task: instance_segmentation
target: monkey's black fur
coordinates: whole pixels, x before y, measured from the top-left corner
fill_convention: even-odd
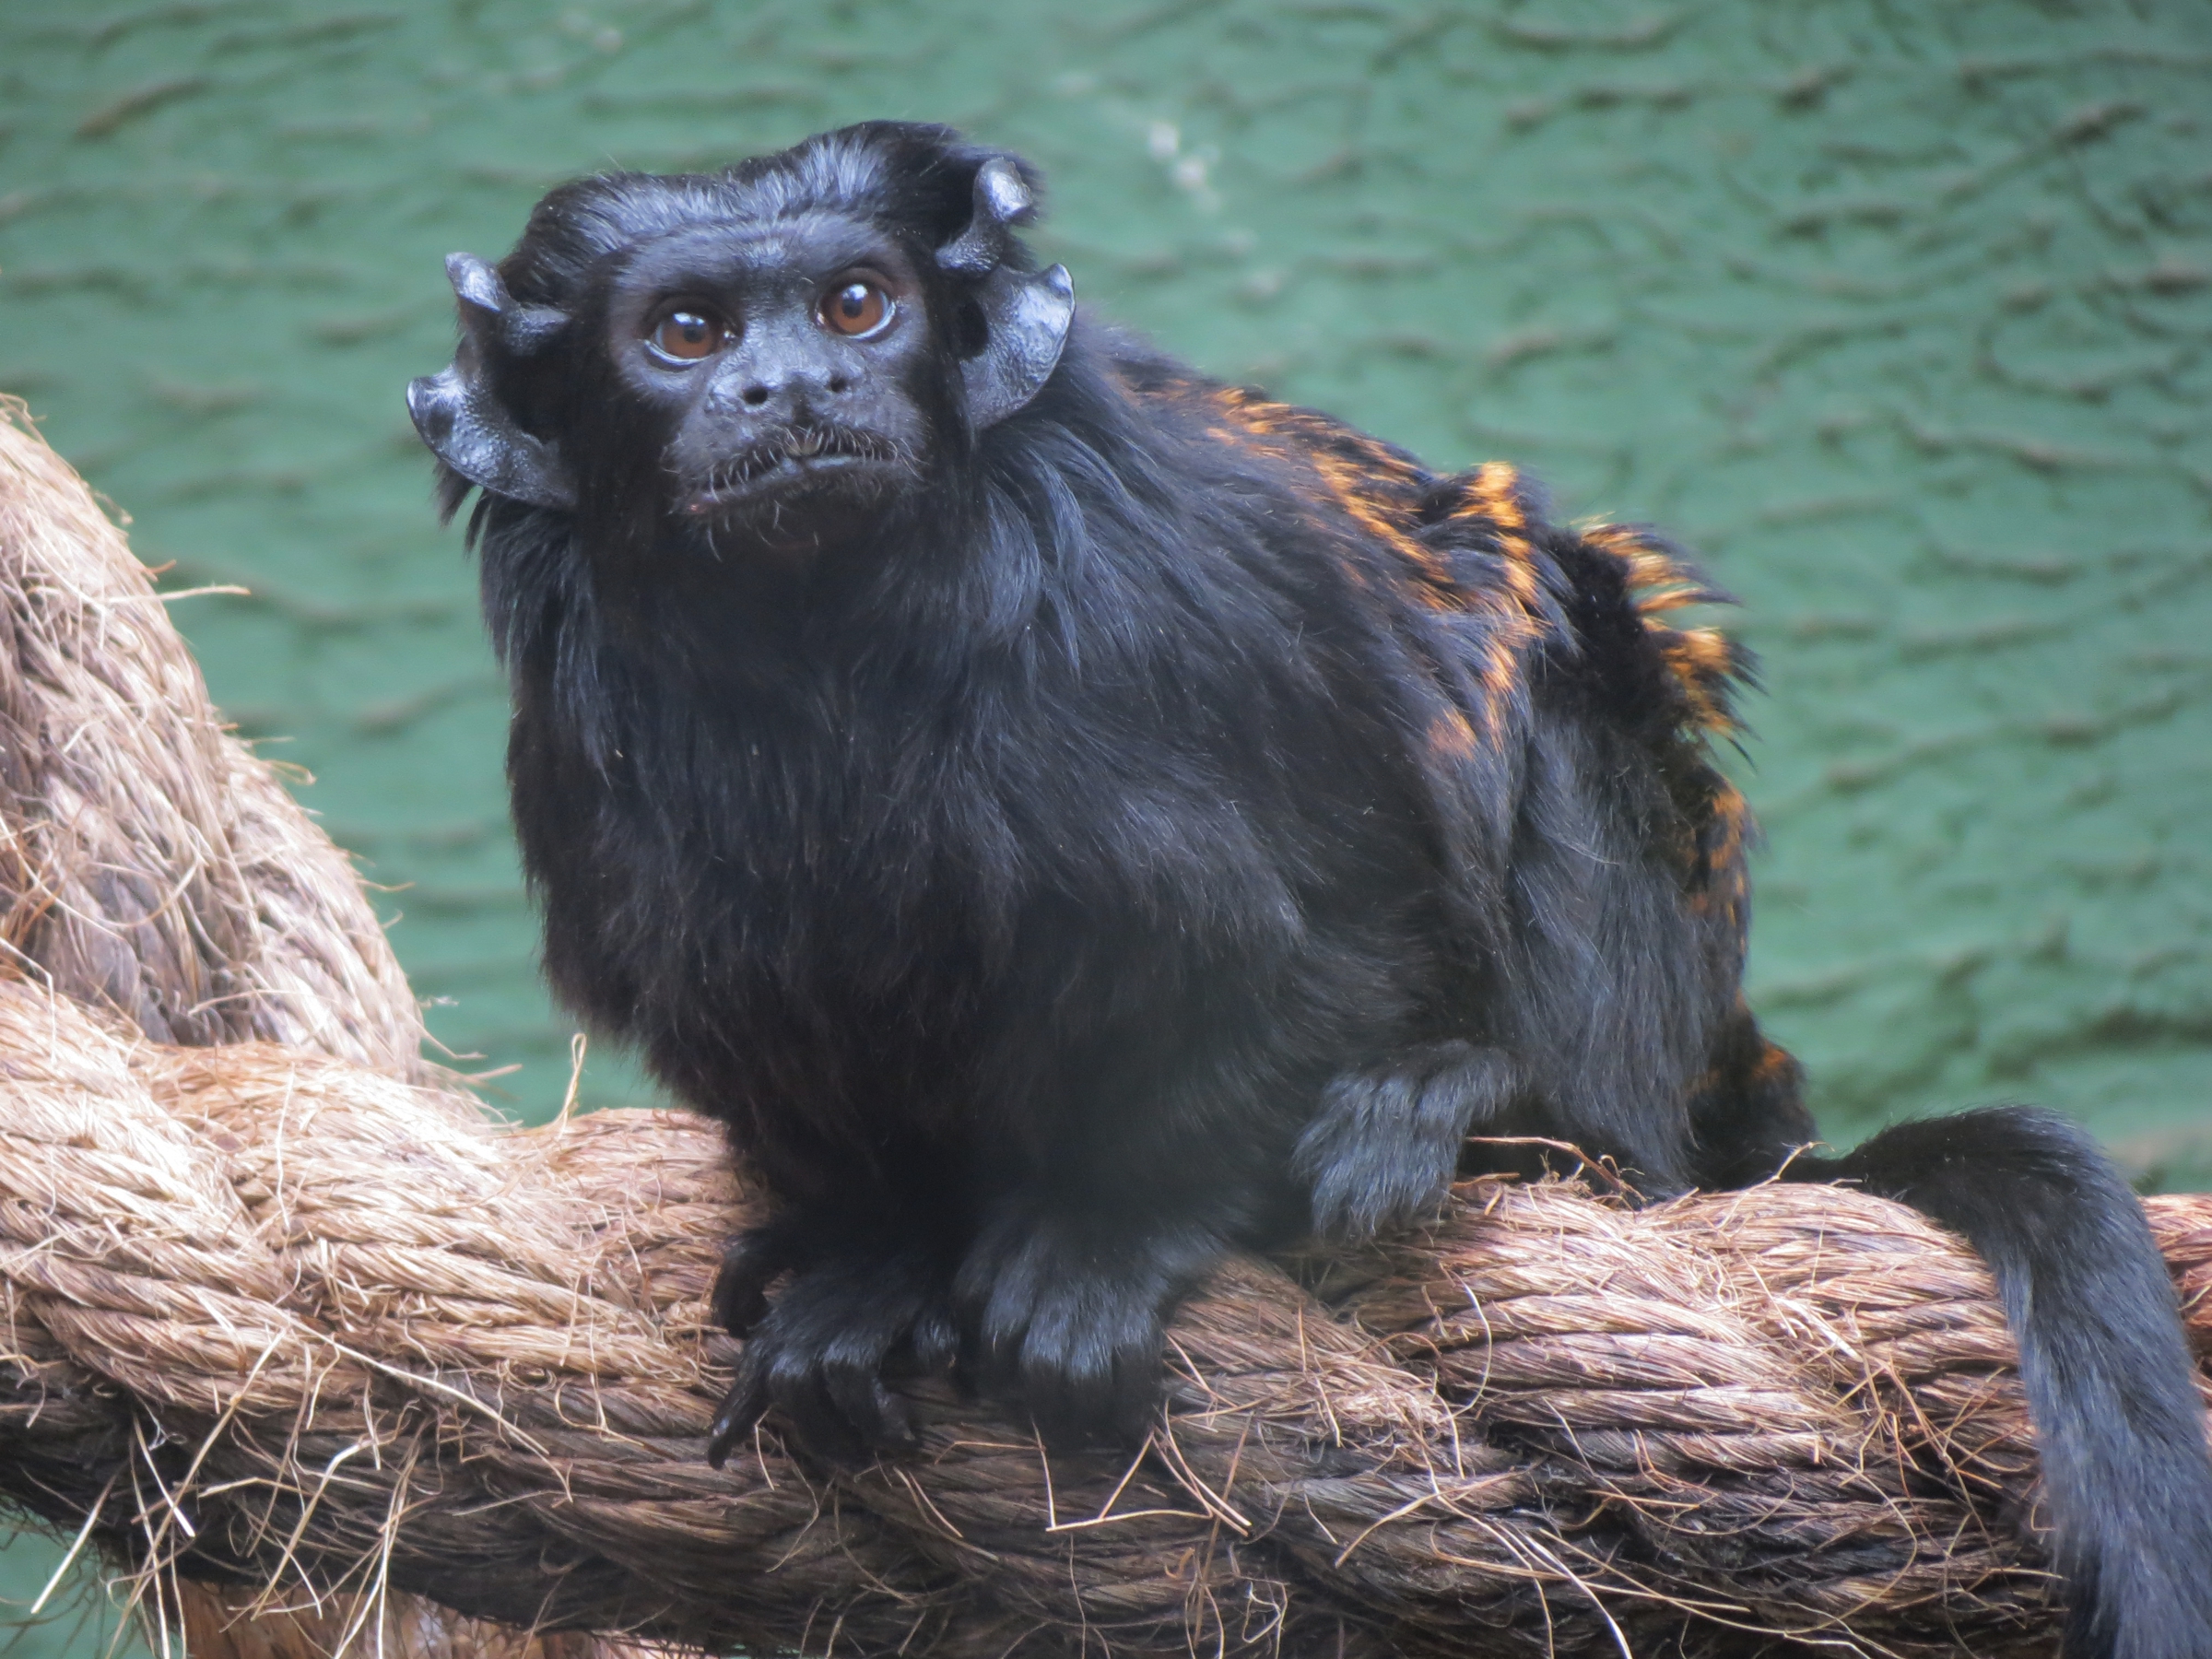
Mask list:
[[[1224,1253],[1319,1234],[1356,1239],[1430,1214],[1457,1167],[1495,1167],[1480,1136],[1547,1136],[1618,1160],[1647,1194],[1767,1178],[1814,1135],[1792,1060],[1761,1039],[1741,999],[1747,814],[1707,755],[1746,664],[1717,634],[1665,625],[1676,605],[1718,597],[1647,533],[1557,528],[1508,467],[1444,476],[1329,418],[1223,387],[1069,310],[1064,273],[1036,273],[1013,236],[1035,185],[1029,169],[939,129],[877,123],[707,177],[606,176],[556,190],[498,272],[455,256],[468,335],[453,371],[415,392],[451,512],[475,482],[486,612],[514,690],[509,776],[556,991],[729,1133],[778,1204],[776,1219],[733,1248],[719,1306],[748,1342],[717,1453],[771,1406],[827,1449],[898,1442],[909,1428],[885,1369],[953,1363],[1057,1433],[1135,1432],[1155,1406],[1163,1315]],[[1889,1130],[1844,1159],[1791,1163],[1790,1177],[1856,1180],[1960,1230],[1992,1262],[2017,1327],[2072,1608],[2069,1653],[2175,1658],[2212,1648],[2212,1469],[2172,1293],[2136,1201],[2082,1132],[2046,1112],[2002,1109]],[[896,326],[872,343],[834,337],[818,297],[858,270],[889,297]],[[724,332],[704,370],[644,351],[673,295]]]

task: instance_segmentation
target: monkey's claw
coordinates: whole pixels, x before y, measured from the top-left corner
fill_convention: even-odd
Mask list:
[[[757,1427],[771,1406],[781,1406],[809,1449],[831,1461],[843,1464],[862,1464],[877,1453],[911,1448],[916,1439],[910,1405],[875,1378],[847,1380],[848,1387],[832,1379],[818,1388],[798,1387],[782,1398],[770,1386],[765,1371],[759,1376],[744,1375],[730,1388],[711,1426],[707,1453],[711,1467],[723,1468],[735,1448]]]
[[[911,1406],[887,1386],[880,1372],[888,1353],[877,1351],[875,1343],[838,1343],[820,1352],[763,1325],[711,1427],[707,1459],[717,1469],[771,1410],[777,1410],[810,1452],[837,1464],[860,1464],[877,1453],[911,1448],[916,1438]]]
[[[750,1432],[765,1411],[767,1402],[752,1380],[743,1378],[727,1392],[711,1426],[707,1452],[709,1465],[718,1470],[724,1467],[735,1443]]]
[[[801,1253],[792,1227],[787,1224],[773,1222],[746,1230],[727,1246],[711,1294],[711,1309],[715,1323],[735,1336],[747,1337],[769,1312],[768,1287],[783,1273],[798,1265]]]

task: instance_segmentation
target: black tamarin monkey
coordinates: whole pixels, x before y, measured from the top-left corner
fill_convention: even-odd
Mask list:
[[[2171,1287],[2134,1197],[2083,1134],[2050,1113],[1998,1109],[1889,1130],[1840,1159],[1788,1159],[1814,1135],[1793,1061],[1760,1036],[1742,999],[1747,812],[1709,756],[1746,662],[1720,634],[1665,621],[1711,593],[1669,547],[1638,529],[1561,530],[1507,466],[1446,475],[1326,417],[1221,385],[1077,312],[1065,270],[1037,271],[1013,229],[1033,213],[1032,171],[939,127],[869,123],[712,175],[594,177],[553,191],[500,267],[453,256],[464,335],[454,365],[409,393],[450,514],[475,486],[486,615],[512,683],[512,799],[557,993],[728,1131],[777,1206],[725,1265],[718,1311],[747,1341],[713,1454],[773,1407],[826,1449],[894,1445],[912,1431],[885,1367],[953,1362],[1058,1433],[1133,1432],[1155,1406],[1163,1317],[1224,1253],[1309,1234],[1354,1239],[1425,1216],[1445,1194],[1469,1134],[1548,1135],[1618,1160],[1649,1194],[1788,1176],[1856,1181],[1956,1227],[1992,1262],[2018,1334],[2072,1607],[2069,1653],[2152,1657],[2212,1649],[2212,1464]]]

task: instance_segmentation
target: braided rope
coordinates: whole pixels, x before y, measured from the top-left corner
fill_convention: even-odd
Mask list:
[[[0,994],[0,1280],[6,1288],[0,1488],[39,1512],[175,1555],[182,1569],[324,1594],[382,1582],[486,1618],[729,1647],[994,1655],[1013,1650],[1596,1653],[1676,1641],[1724,1652],[1754,1632],[1895,1653],[2050,1652],[2053,1593],[2029,1526],[2035,1465],[2009,1339],[1982,1265],[1901,1206],[1833,1188],[1774,1187],[1637,1209],[1566,1183],[1471,1182],[1430,1235],[1292,1273],[1253,1262],[1225,1270],[1171,1327],[1171,1409],[1140,1456],[1046,1454],[1030,1434],[935,1382],[916,1385],[925,1429],[918,1455],[848,1471],[810,1464],[769,1430],[717,1474],[700,1453],[734,1347],[706,1326],[705,1297],[723,1241],[747,1212],[714,1134],[681,1113],[606,1112],[535,1132],[494,1128],[453,1095],[267,1043],[178,1050],[117,1035],[65,999],[20,982]],[[2204,1344],[2212,1348],[2212,1199],[2161,1198],[2150,1209]]]
[[[0,960],[162,1042],[202,1045],[260,1038],[416,1076],[423,1027],[408,985],[345,857],[295,804],[274,771],[226,731],[151,580],[79,478],[40,439],[22,403],[0,395]],[[477,1626],[434,1606],[391,1594],[268,1608],[248,1589],[152,1575],[140,1582],[148,1623],[182,1630],[196,1659],[317,1659],[356,1641],[389,1659],[620,1659],[616,1647]]]

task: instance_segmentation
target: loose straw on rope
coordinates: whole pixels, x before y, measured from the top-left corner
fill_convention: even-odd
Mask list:
[[[994,1658],[1018,1651],[1168,1653],[2051,1653],[2055,1593],[2033,1530],[2035,1461],[2007,1334],[1979,1262],[1903,1208],[1843,1190],[1775,1187],[1638,1209],[1566,1183],[1471,1182],[1431,1232],[1345,1260],[1228,1269],[1174,1323],[1167,1417],[1134,1456],[1046,1454],[1031,1434],[937,1382],[919,1384],[919,1453],[859,1470],[824,1467],[766,1430],[719,1474],[703,1463],[703,1433],[735,1348],[703,1324],[718,1248],[747,1211],[713,1133],[683,1114],[616,1112],[521,1133],[489,1125],[466,1099],[411,1066],[414,1011],[344,864],[214,720],[159,607],[115,603],[143,582],[109,527],[66,517],[73,485],[34,439],[0,425],[0,598],[16,639],[0,655],[6,938],[18,971],[0,990],[0,1496],[109,1551],[302,1603],[388,1588],[522,1628],[596,1630],[707,1648]],[[2212,1351],[2212,1199],[2151,1202],[2202,1351]]]

